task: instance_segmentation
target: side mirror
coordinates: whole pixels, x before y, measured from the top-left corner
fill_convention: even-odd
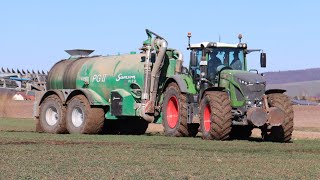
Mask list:
[[[261,53],[260,56],[260,66],[263,68],[267,67],[266,66],[266,53]]]
[[[192,51],[190,53],[190,66],[192,67],[196,67],[197,65],[196,53]]]

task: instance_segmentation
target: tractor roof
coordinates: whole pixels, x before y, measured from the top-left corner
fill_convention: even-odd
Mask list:
[[[209,44],[209,47],[211,43],[214,44],[216,44],[215,48],[216,47],[224,47],[237,48],[239,44],[232,44],[217,42],[201,42],[202,43],[190,44],[190,49],[192,49],[201,48],[201,44],[203,44],[204,47],[208,47]]]

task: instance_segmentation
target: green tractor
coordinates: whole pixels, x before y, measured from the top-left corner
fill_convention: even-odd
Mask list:
[[[190,119],[196,119],[196,116],[200,116],[200,126],[203,139],[209,139],[224,140],[229,138],[234,139],[246,139],[250,137],[253,128],[261,128],[262,139],[266,140],[282,142],[288,142],[291,138],[293,130],[293,110],[290,98],[284,94],[285,90],[277,89],[272,89],[266,90],[266,82],[261,74],[256,70],[247,70],[247,54],[256,51],[261,51],[260,58],[261,67],[266,67],[266,53],[259,49],[255,50],[247,49],[247,44],[241,42],[242,35],[239,35],[239,43],[235,44],[229,44],[218,42],[206,42],[195,44],[190,44],[191,32],[188,35],[189,40],[190,60],[190,65],[189,69],[192,76],[198,93],[191,98]]]

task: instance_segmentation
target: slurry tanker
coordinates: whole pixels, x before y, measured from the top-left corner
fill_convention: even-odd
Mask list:
[[[37,130],[52,133],[71,133],[92,134],[99,133],[103,130],[109,130],[114,133],[124,133],[143,134],[149,123],[154,122],[163,124],[165,128],[165,134],[171,136],[190,136],[187,121],[188,114],[187,99],[187,94],[196,94],[196,90],[191,77],[182,66],[183,57],[181,52],[175,49],[168,48],[168,43],[164,38],[149,30],[146,30],[148,39],[144,41],[139,53],[133,53],[121,55],[107,56],[89,56],[92,50],[83,50],[79,49],[66,51],[72,57],[60,61],[55,64],[48,73],[47,82],[47,91],[43,92],[37,92],[34,113],[37,124]]]

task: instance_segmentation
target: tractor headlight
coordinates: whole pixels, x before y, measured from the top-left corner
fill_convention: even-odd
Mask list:
[[[244,80],[239,79],[239,82],[242,84],[246,85],[250,85],[251,83]]]
[[[247,100],[246,103],[249,107],[250,106],[252,105],[252,102],[249,100]]]

